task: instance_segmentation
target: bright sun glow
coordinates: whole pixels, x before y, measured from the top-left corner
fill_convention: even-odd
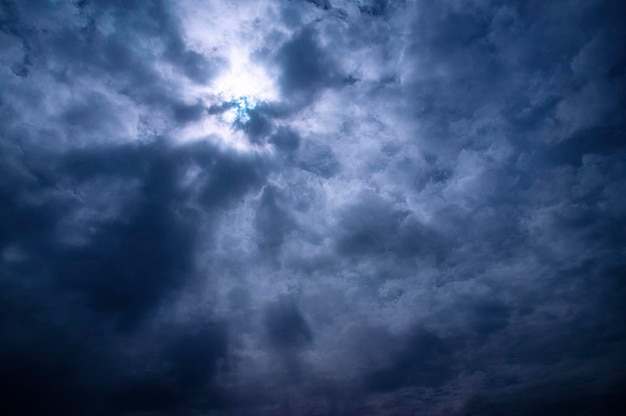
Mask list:
[[[250,119],[250,113],[260,102],[269,102],[278,100],[278,96],[274,81],[266,69],[250,60],[248,51],[244,48],[232,48],[228,55],[228,66],[223,73],[208,85],[196,91],[193,95],[203,100],[209,106],[226,106],[225,110],[203,120],[202,126],[196,125],[187,129],[184,135],[186,140],[195,140],[215,134],[221,138],[222,144],[242,150],[246,150],[250,145],[241,130],[236,124],[241,123],[247,123]]]
[[[214,90],[220,99],[226,102],[235,101],[245,97],[249,103],[263,101],[271,101],[277,98],[273,80],[269,76],[264,68],[250,61],[248,54],[244,51],[240,49],[232,49],[229,54],[229,69],[221,76],[216,79],[213,83]]]
[[[231,107],[219,116],[221,122],[226,124],[221,126],[219,134],[227,141],[234,143],[239,132],[233,129],[234,123],[247,123],[250,119],[249,112],[255,109],[259,102],[268,102],[276,100],[277,96],[273,81],[266,72],[264,68],[250,61],[249,56],[243,49],[232,49],[229,54],[229,65],[228,70],[213,82],[213,92],[220,103],[230,103]]]

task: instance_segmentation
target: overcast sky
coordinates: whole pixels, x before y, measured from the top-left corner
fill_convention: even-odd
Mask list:
[[[121,416],[342,415],[512,416],[618,414],[626,387],[626,49],[625,4],[620,0],[176,0],[1,0],[0,13],[0,412],[7,415]]]

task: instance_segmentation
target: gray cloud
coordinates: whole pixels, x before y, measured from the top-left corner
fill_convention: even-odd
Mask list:
[[[624,404],[624,269],[626,186],[624,156],[624,5],[613,0],[504,3],[500,1],[427,2],[350,0],[308,1],[175,2],[79,1],[60,4],[42,0],[28,3],[5,1],[0,4],[0,407],[4,414],[185,415],[200,414],[387,415],[609,414]]]

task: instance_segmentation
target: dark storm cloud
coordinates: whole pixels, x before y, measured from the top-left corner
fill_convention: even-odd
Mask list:
[[[310,139],[303,143],[303,144],[299,151],[299,166],[304,170],[325,178],[333,177],[340,169],[340,165],[332,151],[331,147],[321,142]]]
[[[454,351],[447,343],[434,333],[419,328],[405,340],[403,340],[400,350],[391,356],[390,362],[387,366],[368,375],[367,380],[368,387],[376,391],[386,391],[395,390],[406,385],[423,385],[436,387],[444,383],[454,375],[452,355]]]
[[[278,129],[274,135],[270,138],[270,142],[277,148],[282,151],[287,152],[292,152],[298,149],[301,143],[301,139],[296,132],[287,128],[283,127]]]
[[[370,1],[365,1],[358,7],[362,13],[369,14],[375,16],[383,16],[386,12],[389,5],[389,0],[368,0]]]
[[[532,413],[539,414],[565,415],[576,414],[614,414],[624,407],[624,400],[621,396],[624,386],[624,381],[620,380],[616,385],[607,388],[601,384],[583,377],[572,377],[566,380],[548,380],[526,388],[511,391],[495,397],[487,397],[481,396],[470,399],[460,414],[465,415],[477,414],[491,416],[506,414],[511,415],[520,415]]]
[[[341,85],[343,81],[335,63],[326,52],[318,43],[314,29],[308,28],[294,36],[279,49],[277,56],[277,61],[281,68],[280,86],[284,96],[290,97],[290,101],[297,103],[301,100],[307,100],[324,89],[333,86]]]
[[[285,235],[293,225],[289,218],[289,212],[282,206],[279,191],[270,185],[267,185],[263,192],[255,216],[255,226],[258,236],[258,246],[263,250],[274,250],[279,248],[285,239]]]
[[[3,249],[16,250],[17,257],[3,261],[2,382],[5,387],[2,401],[6,412],[34,414],[45,408],[69,414],[91,412],[102,406],[101,412],[169,411],[220,406],[221,400],[211,386],[218,359],[227,353],[226,323],[191,322],[182,327],[163,327],[146,331],[159,308],[172,302],[181,289],[197,284],[194,257],[198,239],[198,210],[213,210],[228,203],[262,180],[265,169],[257,162],[222,153],[210,146],[196,145],[174,149],[161,141],[153,144],[121,146],[70,152],[61,159],[49,155],[46,162],[58,164],[51,177],[30,185],[14,181],[11,188],[3,186],[7,203],[3,217]],[[121,216],[85,224],[89,229],[78,243],[62,241],[70,230],[59,229],[74,212],[90,202],[89,195],[76,194],[83,184],[96,186],[114,182],[117,176],[141,184],[133,196],[123,201]],[[194,164],[200,164],[204,172],[196,178],[197,194],[185,188],[185,175]],[[123,345],[130,342],[148,343],[126,358]],[[69,183],[73,187],[56,196],[50,194]],[[28,380],[34,372],[39,374],[37,384]]]
[[[435,255],[441,250],[442,238],[426,228],[415,219],[410,218],[409,212],[395,209],[390,202],[386,201],[373,192],[363,192],[359,197],[358,201],[353,205],[345,207],[341,215],[341,225],[343,229],[338,241],[338,249],[341,253],[351,255],[362,255],[366,256],[375,254],[407,256]]]
[[[620,1],[459,1],[421,2],[362,0],[255,2],[83,1],[61,2],[0,2],[0,409],[6,414],[182,415],[471,414],[607,414],[623,404],[626,292],[623,252],[626,245],[625,81],[624,7]],[[222,74],[238,79],[234,87],[221,79]]]
[[[186,206],[194,197],[203,209],[214,209],[242,194],[260,181],[264,168],[252,166],[245,160],[240,160],[232,155],[221,154],[208,146],[198,145],[179,150],[160,149],[155,145],[151,149],[139,147],[97,150],[91,154],[79,153],[68,157],[67,166],[74,182],[88,180],[92,175],[123,176],[125,181],[136,179],[142,186],[140,193],[127,209],[123,219],[102,224],[91,236],[91,244],[60,254],[59,274],[63,280],[79,287],[95,310],[113,316],[125,324],[132,324],[146,310],[158,303],[164,295],[170,295],[186,284],[186,278],[191,276],[197,229],[194,225],[197,219],[192,207]],[[207,167],[198,180],[196,195],[181,187],[186,170],[193,164]]]
[[[155,411],[160,413],[173,411],[186,412],[190,407],[207,408],[223,407],[226,401],[222,394],[211,387],[211,380],[215,374],[218,360],[226,356],[227,350],[227,338],[224,325],[212,323],[200,323],[192,327],[168,328],[175,335],[167,334],[165,341],[159,340],[163,345],[157,353],[144,358],[144,368],[139,372],[129,372],[119,385],[113,388],[108,398],[114,411],[131,412]]]
[[[181,123],[195,121],[199,120],[203,114],[206,109],[201,103],[197,103],[192,105],[182,104],[173,105],[173,111],[176,121]]]
[[[326,10],[330,9],[330,2],[327,0],[305,0],[306,2],[314,4],[315,6],[320,8],[324,10]]]
[[[307,322],[292,299],[281,298],[266,307],[264,322],[269,340],[274,347],[281,350],[301,349],[312,342],[313,336]]]

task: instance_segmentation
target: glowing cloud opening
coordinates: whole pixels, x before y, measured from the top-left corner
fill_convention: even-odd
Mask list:
[[[264,67],[250,60],[249,49],[244,47],[233,47],[228,54],[228,67],[210,85],[194,90],[190,87],[190,97],[200,98],[206,103],[223,109],[197,124],[184,129],[178,136],[182,141],[197,140],[205,140],[211,137],[219,137],[221,144],[243,151],[258,147],[252,146],[238,126],[250,121],[250,111],[255,109],[260,103],[275,101],[279,99],[273,78]]]
[[[239,100],[243,100],[248,107],[255,106],[260,101],[272,101],[278,98],[273,79],[269,76],[264,68],[250,61],[249,54],[242,49],[232,49],[229,54],[229,69],[213,82],[213,90],[222,102],[237,102],[239,107]]]

